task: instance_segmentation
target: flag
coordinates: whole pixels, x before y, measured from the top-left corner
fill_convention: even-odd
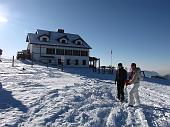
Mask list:
[[[112,55],[112,51],[111,49],[111,53]]]

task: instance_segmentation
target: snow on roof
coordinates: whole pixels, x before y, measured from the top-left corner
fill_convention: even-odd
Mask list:
[[[28,33],[27,37],[26,42],[29,42],[31,44],[45,45],[60,46],[66,46],[80,48],[84,48],[91,49],[91,47],[78,35],[77,34],[63,33],[52,31],[43,30],[37,29],[36,33]],[[40,37],[44,35],[49,36],[50,41],[48,42],[44,42],[39,40],[39,36]],[[58,39],[62,38],[63,37],[67,37],[68,39],[68,43],[66,44],[60,43]],[[82,40],[82,45],[78,45],[74,43],[75,40],[79,40],[78,39]]]

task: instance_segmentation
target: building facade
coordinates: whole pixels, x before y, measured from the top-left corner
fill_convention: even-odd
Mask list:
[[[60,29],[59,28],[57,32],[53,31],[41,30],[38,29],[35,33],[28,33],[26,40],[26,42],[28,42],[27,50],[29,51],[31,58],[34,61],[40,62],[48,64],[57,65],[62,65],[62,62],[64,66],[77,67],[89,67],[89,53],[91,48],[79,35],[75,34],[65,33],[64,30]]]

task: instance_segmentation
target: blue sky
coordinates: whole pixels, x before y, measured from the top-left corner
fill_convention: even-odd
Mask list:
[[[91,55],[92,56],[100,57],[103,65],[110,65],[110,54],[111,48],[113,53],[113,64],[116,66],[118,62],[122,62],[125,66],[129,66],[131,62],[135,62],[143,69],[158,71],[163,74],[170,73],[170,1],[168,0],[83,0],[14,0],[0,0],[0,48],[3,49],[3,57],[12,57],[19,50],[25,49],[27,47],[27,43],[25,42],[26,36],[28,32],[35,32],[36,29],[45,29],[54,31],[62,27],[66,32],[79,34],[92,48]]]

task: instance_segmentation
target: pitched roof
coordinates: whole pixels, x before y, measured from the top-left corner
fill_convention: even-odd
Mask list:
[[[36,33],[28,33],[26,40],[26,42],[29,42],[31,44],[49,45],[56,46],[64,46],[68,47],[67,46],[71,47],[82,48],[91,49],[91,47],[78,35],[77,34],[63,33],[52,31],[43,30],[37,29]],[[48,35],[50,40],[49,42],[43,42],[39,40],[39,36],[40,37],[43,35]],[[66,44],[62,44],[64,43],[59,42],[59,38],[63,38],[61,37],[67,37],[68,41],[68,43]],[[83,44],[82,42],[82,45],[77,45],[73,42],[76,40],[78,40],[78,39],[82,40]]]

